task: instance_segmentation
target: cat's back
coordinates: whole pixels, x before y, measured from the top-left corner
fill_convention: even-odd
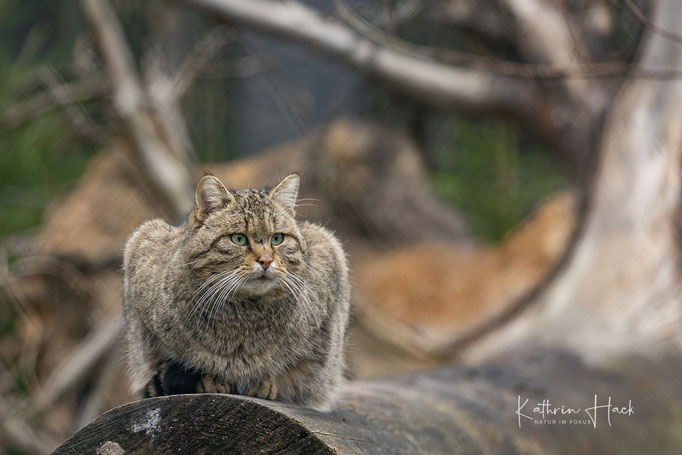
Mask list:
[[[314,223],[304,222],[301,226],[301,232],[306,242],[309,270],[316,275],[321,282],[330,284],[334,282],[338,287],[335,292],[340,292],[342,298],[350,295],[350,286],[348,276],[348,262],[341,243],[337,237],[329,230],[324,227]]]
[[[330,261],[337,262],[345,266],[347,263],[346,256],[341,243],[332,231],[318,224],[305,221],[301,226],[301,231],[303,235],[310,253],[315,256],[321,256],[325,259]]]
[[[178,242],[179,236],[178,228],[170,225],[161,219],[154,219],[144,223],[130,236],[125,245],[123,258],[124,278],[124,290],[135,283],[150,279],[158,275],[158,268],[167,263],[174,250],[173,246]]]

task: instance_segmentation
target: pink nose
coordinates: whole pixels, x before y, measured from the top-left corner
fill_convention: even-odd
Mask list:
[[[261,256],[258,260],[264,270],[269,268],[269,267],[273,260],[272,257],[268,256]]]

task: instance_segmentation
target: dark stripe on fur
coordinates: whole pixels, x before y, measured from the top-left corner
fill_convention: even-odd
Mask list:
[[[192,260],[199,257],[204,255],[213,249],[218,242],[222,239],[228,236],[228,234],[222,234],[213,240],[209,246],[209,247],[202,251],[191,255],[190,258]]]

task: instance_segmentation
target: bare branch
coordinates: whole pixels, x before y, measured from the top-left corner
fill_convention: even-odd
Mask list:
[[[586,53],[584,43],[580,42],[572,33],[566,16],[550,2],[543,0],[498,0],[514,17],[519,28],[516,34],[517,47],[527,55],[532,62],[546,63],[558,68],[579,68],[590,63],[583,58]],[[591,112],[597,112],[603,108],[605,92],[583,80],[567,79],[562,84],[572,101],[585,106]]]
[[[230,37],[225,27],[219,27],[209,32],[204,38],[202,38],[192,51],[182,63],[173,77],[173,93],[175,98],[179,99],[184,94],[191,83],[200,71],[203,70],[220,49],[230,41]]]
[[[577,46],[582,47],[582,43],[575,42],[572,37],[566,21],[561,12],[553,3],[545,0],[497,0],[515,17],[519,29],[516,36],[519,49],[524,50],[533,62],[553,64],[558,67],[574,67],[584,62],[580,59],[580,53],[575,51]]]
[[[109,4],[104,0],[81,0],[87,18],[90,23],[101,54],[104,60],[114,93],[114,108],[135,147],[149,181],[153,183],[167,199],[174,215],[185,213],[192,206],[191,189],[191,176],[189,168],[187,150],[178,149],[178,144],[186,143],[182,138],[178,138],[174,126],[163,122],[163,116],[151,114],[148,109],[158,103],[149,100],[137,74],[130,51],[127,46],[120,24]]]
[[[494,58],[480,56],[448,49],[426,47],[413,44],[386,33],[358,16],[342,3],[339,3],[338,11],[340,16],[359,34],[384,47],[419,58],[430,58],[445,63],[461,65],[502,75],[521,78],[554,80],[567,79],[594,79],[616,77],[667,78],[681,77],[682,73],[676,72],[665,72],[659,73],[647,71],[630,74],[631,66],[622,62],[615,61],[596,63],[586,63],[578,67],[574,65],[572,67],[558,66],[552,63],[547,64],[537,63],[522,63]]]
[[[14,413],[4,398],[0,396],[0,441],[3,445],[18,449],[28,454],[37,455],[43,455],[51,452],[59,443],[48,439],[45,435],[36,433],[26,421]]]
[[[95,383],[80,411],[75,419],[75,430],[82,428],[95,418],[102,412],[107,396],[110,392],[111,387],[117,378],[120,378],[121,360],[121,354],[119,346],[115,346],[107,358],[101,371],[96,378]]]
[[[680,161],[682,154],[682,80],[653,81],[632,79],[622,88],[605,122],[601,140],[600,158],[583,226],[576,244],[565,265],[525,311],[485,339],[480,340],[472,348],[471,357],[484,356],[533,339],[533,343],[558,344],[594,359],[628,351],[651,352],[667,348],[678,349],[682,344],[681,332],[682,316],[679,258],[679,226],[675,222],[680,209]],[[682,70],[682,46],[667,36],[649,30],[638,65],[655,70]],[[656,28],[682,34],[682,3],[677,0],[658,0],[655,7]]]
[[[122,325],[122,315],[116,314],[86,337],[73,351],[55,370],[45,382],[46,387],[34,394],[33,400],[26,411],[25,415],[31,418],[40,414],[58,400],[67,392],[75,387],[85,379],[93,368],[105,354],[111,350],[121,331]]]
[[[394,33],[399,25],[408,22],[417,16],[423,9],[426,6],[422,0],[404,0],[395,5],[391,3],[391,0],[383,0],[383,7],[380,12],[377,12],[367,19],[375,26],[385,30],[390,33]],[[343,1],[341,0],[336,0],[337,5]]]
[[[61,93],[59,99],[56,99],[52,89],[49,88],[36,94],[24,101],[8,106],[4,111],[0,120],[0,124],[3,129],[10,129],[17,128],[27,123],[60,107],[78,103],[100,97],[107,92],[108,87],[100,82],[89,81],[81,82],[65,83],[61,85]]]
[[[145,80],[147,100],[158,125],[155,131],[163,143],[167,144],[169,149],[181,152],[183,161],[187,162],[194,154],[187,127],[179,107],[179,100],[174,93],[175,85],[172,77],[164,73],[158,54],[148,59],[145,74]]]
[[[254,27],[314,46],[321,51],[338,58],[368,74],[377,77],[393,85],[395,89],[424,103],[439,107],[457,108],[470,111],[508,111],[528,115],[539,95],[533,83],[470,68],[458,68],[440,63],[428,58],[420,58],[383,47],[360,35],[348,27],[333,20],[322,16],[312,9],[295,1],[279,2],[268,0],[255,0],[247,2],[235,0],[184,0],[185,3],[207,9],[227,20]]]
[[[665,30],[659,27],[647,16],[644,13],[632,0],[625,0],[625,2],[628,7],[638,20],[644,24],[648,28],[653,32],[667,39],[677,43],[682,44],[682,34],[675,33],[667,30]]]
[[[488,1],[472,0],[466,1],[456,0],[432,2],[435,6],[429,9],[427,17],[437,23],[444,23],[475,31],[489,38],[496,40],[509,40],[513,35],[513,24],[508,20],[508,16],[504,10],[498,6],[496,1]]]
[[[52,94],[55,101],[63,108],[73,127],[75,134],[80,137],[87,138],[94,143],[99,143],[105,135],[94,123],[83,106],[76,103],[68,103],[71,96],[65,83],[62,77],[51,65],[38,71],[40,79]]]

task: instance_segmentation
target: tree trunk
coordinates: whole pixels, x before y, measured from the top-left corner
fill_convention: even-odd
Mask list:
[[[469,349],[467,354],[470,359],[483,357],[513,344],[532,340],[537,343],[560,345],[592,357],[600,357],[618,352],[635,351],[645,352],[662,345],[679,347],[681,339],[682,311],[679,281],[679,252],[677,220],[680,190],[680,155],[682,151],[682,80],[676,79],[635,79],[624,86],[606,123],[601,139],[600,162],[595,178],[582,231],[565,266],[547,287],[520,316]],[[654,71],[682,70],[682,45],[657,31],[664,30],[682,34],[682,3],[676,0],[660,0],[654,9],[658,29],[649,31],[638,66]]]
[[[358,381],[350,384],[336,410],[326,413],[276,402],[218,394],[180,395],[145,400],[125,405],[108,412],[77,433],[56,450],[54,454],[195,453],[297,453],[312,454],[333,453],[356,454],[557,453],[679,453],[681,413],[669,396],[682,396],[682,363],[679,356],[654,360],[638,357],[623,359],[607,369],[589,367],[572,354],[556,351],[543,358],[517,353],[502,362],[476,368],[450,367],[428,373],[411,374],[378,381]],[[552,407],[579,408],[576,415],[547,415],[543,424],[541,415],[532,410],[547,399]],[[598,406],[610,404],[619,408],[621,415],[611,411],[609,423],[607,408],[598,408],[596,416],[588,409],[595,405],[595,394]]]
[[[682,419],[676,397],[682,396],[680,353],[657,358],[653,354],[659,347],[680,347],[682,318],[679,267],[678,225],[682,142],[682,79],[638,78],[624,84],[606,121],[599,143],[599,163],[590,190],[585,220],[569,257],[547,285],[521,310],[512,315],[496,330],[471,342],[462,354],[468,360],[491,359],[503,352],[506,359],[472,368],[455,367],[375,381],[351,382],[336,410],[327,414],[305,408],[228,395],[200,395],[165,397],[133,403],[110,411],[70,438],[55,453],[201,452],[206,453],[473,453],[679,453]],[[682,34],[682,3],[677,0],[659,0],[653,9],[656,28],[650,27],[637,66],[644,71],[682,71],[682,46],[670,37],[670,33]],[[479,106],[484,91],[473,91],[473,98],[462,97],[463,88],[451,82],[463,74],[435,65],[432,74],[448,74],[450,84],[440,88],[453,94],[447,105]],[[419,94],[433,96],[430,88],[420,93],[420,72],[406,73],[412,80],[396,80]],[[248,17],[241,22],[288,32],[290,23],[278,20],[262,23]],[[346,46],[334,55],[344,58],[346,49],[355,49],[356,37],[331,27]],[[372,74],[393,75],[393,52],[383,65],[369,68]],[[302,10],[292,10],[300,18],[321,26],[313,30],[329,30],[329,25]],[[616,414],[602,407],[588,415],[588,408],[610,402],[620,410]],[[229,2],[201,1],[190,2],[217,9]],[[492,99],[494,106],[515,104],[506,96]],[[540,416],[537,410],[557,407],[560,414]],[[375,61],[361,59],[351,61],[359,68]],[[643,357],[623,357],[634,351],[647,354]],[[577,409],[576,414],[561,414],[565,408]],[[336,42],[320,32],[322,42]]]

